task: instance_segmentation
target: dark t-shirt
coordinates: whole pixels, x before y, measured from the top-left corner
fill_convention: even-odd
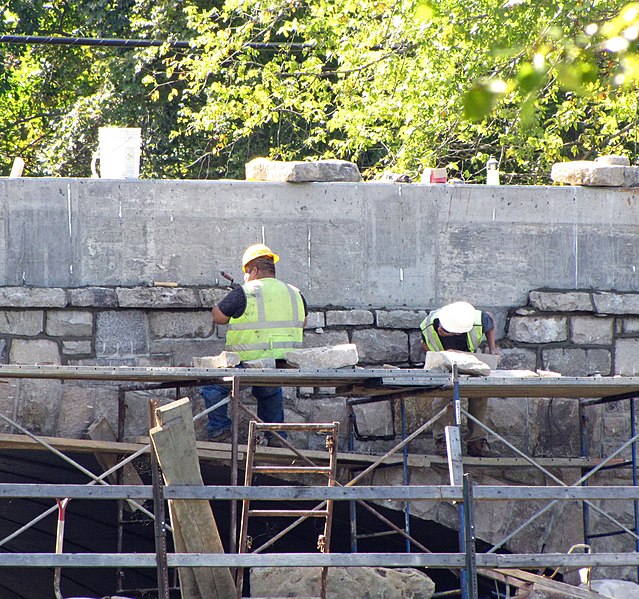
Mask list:
[[[224,315],[230,318],[237,318],[241,317],[245,310],[247,304],[246,295],[242,287],[238,286],[223,298],[217,306]],[[308,316],[308,310],[306,301],[303,295],[300,292],[304,308],[304,316]]]
[[[469,351],[467,333],[462,334],[446,336],[439,336],[444,350],[448,350]],[[495,326],[493,318],[487,313],[482,311],[481,318],[483,333],[493,330]],[[432,323],[436,332],[439,325],[439,320],[435,319]]]

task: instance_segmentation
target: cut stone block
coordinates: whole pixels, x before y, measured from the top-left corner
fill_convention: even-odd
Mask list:
[[[295,367],[303,369],[306,368],[338,368],[356,365],[358,361],[358,356],[357,347],[353,344],[345,344],[341,345],[295,350],[286,353],[286,359],[287,363]]]
[[[327,583],[327,597],[348,597],[352,599],[364,599],[372,597],[401,597],[405,599],[429,599],[435,591],[435,584],[427,575],[417,570],[409,568],[362,567],[354,568],[332,567],[328,570]],[[263,568],[251,568],[251,592],[260,597],[305,597],[318,595],[320,587],[321,568],[313,567],[267,567]]]
[[[572,185],[614,187],[627,187],[636,185],[639,178],[639,167],[624,166],[615,164],[613,165],[591,161],[573,161],[571,162],[555,163],[551,170],[551,177],[553,181]]]
[[[425,370],[446,371],[452,371],[454,365],[457,365],[459,374],[465,374],[481,376],[488,376],[491,372],[491,368],[474,355],[469,353],[452,351],[448,351],[434,352],[430,351],[426,353],[426,358],[424,368]]]
[[[358,434],[360,438],[365,437],[374,438],[378,437],[394,438],[394,432],[392,406],[390,400],[372,403],[352,406]]]
[[[630,166],[630,161],[628,157],[620,155],[603,155],[605,156],[600,156],[595,159],[596,163],[609,165]]]
[[[253,181],[298,182],[360,182],[362,179],[357,165],[351,162],[340,160],[296,161],[275,161],[264,158],[256,158],[245,165],[246,179]]]
[[[222,351],[219,355],[215,356],[193,357],[193,366],[197,368],[231,368],[240,364],[241,359],[239,354],[235,352]]]
[[[540,375],[530,370],[522,369],[510,369],[508,370],[499,370],[491,372],[490,377],[509,378],[539,378]]]
[[[246,361],[243,362],[243,365],[247,368],[265,369],[270,368],[276,368],[276,362],[275,358],[261,358],[263,359],[258,359]]]
[[[536,290],[529,293],[529,298],[530,304],[534,307],[544,311],[564,311],[573,312],[578,311],[591,312],[595,309],[589,292],[549,292]]]
[[[496,354],[482,353],[475,353],[474,356],[479,360],[483,362],[489,366],[492,370],[496,370],[501,361],[501,356]]]

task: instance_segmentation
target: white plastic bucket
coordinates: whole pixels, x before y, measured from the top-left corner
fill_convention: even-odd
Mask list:
[[[98,151],[94,153],[91,167],[93,176],[108,179],[134,179],[139,177],[141,146],[141,128],[99,127],[99,144]],[[99,174],[95,164],[99,159]]]

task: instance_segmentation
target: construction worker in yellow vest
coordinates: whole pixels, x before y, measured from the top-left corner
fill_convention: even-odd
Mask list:
[[[305,299],[297,288],[277,280],[275,264],[280,257],[264,244],[253,244],[243,253],[242,268],[244,272],[244,285],[238,285],[219,303],[212,310],[213,321],[217,324],[228,325],[225,349],[239,354],[243,362],[265,358],[284,359],[287,351],[302,347],[303,332],[307,314],[307,307]],[[257,415],[264,422],[284,422],[282,387],[252,386],[252,392],[257,401]],[[227,442],[231,437],[231,422],[228,416],[228,406],[224,405],[208,414],[208,433],[210,441]],[[230,393],[230,385],[208,385],[200,389],[207,407],[214,405]],[[271,432],[265,434],[269,446],[281,445]],[[286,437],[285,432],[279,432],[281,436]]]
[[[429,313],[427,317],[420,325],[422,336],[422,346],[424,350],[437,352],[450,350],[475,353],[485,336],[491,355],[498,353],[495,341],[495,320],[489,313],[475,309],[469,302],[459,301],[444,306]],[[436,454],[446,455],[445,426],[453,425],[453,410],[449,398],[434,398],[432,405],[433,413],[439,412],[447,404],[449,408],[445,415],[433,424],[433,434],[436,444]],[[485,456],[490,454],[490,448],[483,429],[474,422],[469,421],[466,438],[468,454],[472,456]],[[486,417],[488,398],[471,398],[469,402],[469,413],[482,422]]]

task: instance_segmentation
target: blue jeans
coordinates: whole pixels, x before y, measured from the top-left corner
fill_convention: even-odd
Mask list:
[[[253,386],[251,390],[257,401],[257,417],[265,423],[273,423],[284,422],[282,387],[275,387]],[[231,430],[231,421],[228,415],[228,403],[209,413],[207,427],[209,439],[214,438],[226,430]],[[222,385],[216,384],[201,387],[201,394],[208,409],[230,394],[232,385]],[[273,436],[271,432],[266,432],[265,435],[268,440]],[[281,436],[287,438],[286,433],[278,431]]]

